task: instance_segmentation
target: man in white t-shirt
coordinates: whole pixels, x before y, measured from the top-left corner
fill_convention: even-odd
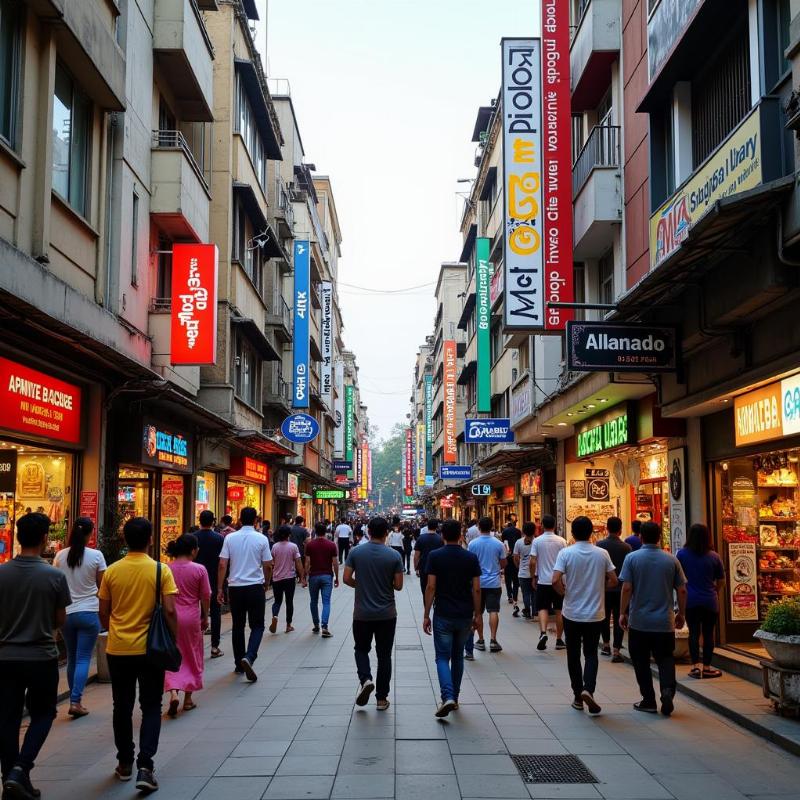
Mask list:
[[[534,587],[530,569],[530,556],[536,529],[535,522],[524,522],[522,530],[522,537],[515,542],[513,552],[513,558],[518,570],[518,575],[523,602],[522,616],[526,619],[531,619],[535,596]],[[515,610],[512,615],[516,617],[519,613]]]
[[[593,697],[596,686],[598,667],[598,648],[605,615],[605,593],[607,589],[613,589],[618,583],[614,565],[607,551],[590,543],[593,527],[591,520],[583,515],[572,521],[571,531],[576,543],[561,550],[557,557],[552,579],[555,590],[564,596],[563,619],[566,636],[567,662],[574,699],[571,707],[582,711],[585,703],[591,715],[599,713],[602,709]],[[581,669],[581,649],[586,663]]]
[[[481,534],[478,527],[477,520],[473,519],[470,522],[470,524],[465,533],[464,538],[466,545],[469,546],[469,543],[475,539]]]
[[[231,637],[236,672],[245,674],[249,681],[253,682],[258,679],[252,665],[256,659],[265,628],[265,591],[270,581],[272,570],[272,557],[268,538],[254,528],[257,515],[256,509],[247,506],[240,511],[241,528],[225,537],[220,555],[218,574],[218,602],[223,603],[222,588],[229,563],[228,592],[232,621]],[[249,640],[245,651],[244,630],[246,618],[250,628]]]
[[[553,572],[558,555],[566,546],[566,541],[555,533],[556,520],[551,514],[545,514],[542,518],[543,533],[533,541],[531,549],[531,571],[536,591],[536,609],[540,626],[540,635],[537,650],[542,651],[546,649],[548,638],[547,633],[550,614],[554,614],[556,622],[556,650],[563,650],[566,646],[563,640],[562,596],[553,588]]]
[[[347,518],[343,517],[340,523],[335,530],[335,539],[338,546],[339,559],[339,563],[343,564],[347,557],[350,548],[353,535],[353,531],[351,527],[347,522]]]

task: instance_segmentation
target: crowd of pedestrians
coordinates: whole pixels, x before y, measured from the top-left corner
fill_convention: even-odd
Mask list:
[[[421,530],[398,518],[316,523],[311,537],[302,516],[284,518],[274,532],[253,508],[243,508],[237,521],[202,511],[198,527],[167,544],[168,565],[152,559],[152,525],[146,518],[130,518],[122,529],[127,555],[107,567],[103,554],[90,546],[94,524],[86,517],[75,519],[66,548],[57,553],[52,567],[41,557],[51,522],[41,513],[28,513],[17,520],[19,555],[0,569],[0,752],[4,798],[38,798],[29,776],[56,715],[59,669],[56,630],[61,629],[66,651],[70,717],[81,718],[91,713],[82,703],[93,651],[101,628],[108,631],[106,648],[113,704],[113,732],[117,753],[116,778],[125,782],[136,776],[136,788],[147,793],[159,788],[153,769],[161,729],[163,695],[168,694],[167,717],[196,709],[195,694],[203,688],[205,632],[211,636],[210,658],[221,658],[221,608],[229,605],[234,671],[253,683],[259,678],[254,668],[264,636],[267,588],[273,590],[271,633],[277,633],[279,615],[284,608],[286,633],[292,633],[295,589],[308,586],[313,633],[330,639],[331,598],[343,566],[343,582],[354,590],[352,632],[357,683],[355,705],[365,707],[374,692],[378,711],[388,710],[397,615],[395,597],[414,565],[422,592],[422,631],[432,637],[441,696],[434,715],[441,720],[457,710],[466,660],[475,660],[474,650],[503,653],[498,639],[503,591],[515,617],[539,623],[538,651],[546,651],[553,623],[556,650],[565,650],[573,709],[601,713],[596,697],[600,654],[620,663],[625,636],[641,698],[633,707],[639,712],[673,714],[676,685],[675,630],[688,622],[692,678],[720,677],[712,664],[714,629],[725,572],[704,525],[691,526],[685,547],[674,556],[661,548],[662,528],[653,522],[637,523],[625,540],[621,518],[611,517],[605,523],[606,536],[595,543],[595,524],[583,515],[571,521],[568,543],[549,514],[519,527],[512,516],[499,534],[488,516],[462,524],[455,520],[424,520]],[[167,671],[154,632],[156,618],[162,618],[177,654]],[[134,741],[133,712],[137,697],[141,711],[137,751]],[[658,667],[660,709],[650,668],[651,658]],[[30,719],[20,744],[20,730],[25,707]],[[377,665],[374,674],[370,656],[374,644]],[[483,615],[488,615],[488,647]]]

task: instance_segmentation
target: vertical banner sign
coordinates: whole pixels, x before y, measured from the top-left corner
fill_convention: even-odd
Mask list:
[[[332,410],[333,380],[333,315],[332,311],[333,295],[332,283],[328,281],[323,281],[320,287],[320,299],[322,308],[321,321],[321,343],[322,357],[320,378],[321,386],[321,400]]]
[[[370,446],[367,449],[367,487],[370,492],[373,490],[372,469],[372,452]]]
[[[455,464],[457,460],[457,438],[456,426],[457,422],[456,387],[457,350],[455,340],[445,340],[443,345],[444,361],[443,371],[444,389],[444,445],[443,460],[445,464]]]
[[[424,375],[425,421],[425,473],[426,477],[431,476],[433,472],[432,461],[433,431],[432,422],[433,386],[433,375]]]
[[[344,417],[344,364],[342,360],[338,360],[335,365],[334,372],[334,387],[335,391],[334,408],[335,429],[334,430],[334,458],[344,459],[344,434],[345,430]]]
[[[359,490],[362,484],[362,449],[360,445],[355,449],[355,481],[358,485]]]
[[[425,486],[425,455],[426,451],[425,434],[425,426],[423,422],[417,423],[416,438],[417,484],[420,488]]]
[[[347,461],[353,462],[353,446],[354,404],[354,387],[351,385],[347,385],[345,391],[345,408],[344,431],[344,456]],[[348,474],[351,478],[354,475],[352,467]]]
[[[366,497],[369,486],[368,473],[369,451],[368,444],[362,442],[361,447],[361,486],[362,494]]]
[[[490,343],[491,309],[490,292],[491,266],[489,262],[490,242],[488,238],[481,237],[476,240],[476,316],[477,358],[477,412],[482,413],[491,413],[491,362]]]
[[[413,431],[410,427],[406,429],[405,458],[405,492],[406,496],[411,496],[414,492],[413,457]]]
[[[310,265],[309,244],[308,240],[296,240],[294,244],[294,308],[293,312],[294,324],[293,355],[293,387],[292,408],[309,408],[309,372],[310,354],[309,313]]]
[[[504,265],[504,326],[506,330],[543,331],[545,327],[544,263],[542,241],[543,222],[542,199],[542,146],[541,123],[542,102],[540,41],[536,39],[504,39],[502,43],[502,104],[504,183],[504,219],[503,223]]]
[[[668,450],[667,459],[667,473],[669,488],[670,545],[673,555],[685,545],[687,530],[687,510],[688,504],[687,497],[686,452],[685,446]]]
[[[542,91],[543,113],[543,208],[545,224],[544,230],[545,302],[574,302],[573,275],[572,184],[571,141],[570,38],[570,4],[560,0],[542,0],[542,35],[541,42],[543,87]],[[574,316],[571,310],[545,307],[545,330],[561,331]]]
[[[217,306],[218,250],[215,244],[173,244],[171,315],[171,331],[170,364],[175,365],[212,365],[216,363],[217,345]]]

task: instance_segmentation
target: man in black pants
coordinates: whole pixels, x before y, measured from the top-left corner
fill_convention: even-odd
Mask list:
[[[423,597],[427,587],[427,573],[426,571],[427,559],[430,552],[445,545],[442,538],[437,532],[439,521],[433,518],[427,522],[427,530],[421,534],[417,540],[414,552],[414,564],[415,570],[419,576]]]
[[[232,644],[236,673],[244,673],[249,681],[257,681],[257,676],[253,668],[265,629],[265,592],[270,582],[272,571],[272,557],[268,539],[254,527],[257,515],[256,509],[247,506],[240,511],[241,529],[225,537],[220,557],[218,572],[218,602],[223,602],[221,587],[229,564],[228,593],[232,619]],[[244,637],[245,618],[249,622],[250,634],[246,651]]]
[[[605,618],[602,633],[603,646],[601,652],[605,656],[611,656],[612,663],[622,663],[623,659],[620,652],[623,639],[623,631],[619,624],[620,612],[620,591],[621,587],[618,585],[612,589],[606,591],[605,598]],[[631,547],[621,539],[622,521],[619,517],[613,516],[608,518],[606,525],[607,537],[597,542],[597,546],[609,552],[618,579],[625,559],[631,551]],[[610,625],[613,616],[613,657],[611,646]]]
[[[31,798],[40,796],[30,783],[29,774],[55,720],[59,677],[58,654],[53,630],[63,625],[71,598],[64,573],[47,564],[40,556],[51,524],[49,518],[41,513],[29,513],[19,518],[17,525],[17,539],[21,548],[19,555],[0,567],[0,701],[0,759],[4,797]],[[21,748],[18,743],[26,694],[30,719]]]
[[[520,587],[518,569],[512,556],[516,542],[522,537],[522,533],[516,526],[514,517],[510,516],[507,519],[506,525],[501,534],[501,539],[505,544],[507,548],[508,556],[506,567],[504,573],[505,584],[508,602],[514,605],[514,617],[519,615],[518,599]]]
[[[218,658],[224,654],[219,648],[221,635],[221,606],[218,599],[218,575],[219,559],[224,540],[223,536],[214,530],[214,514],[209,510],[203,510],[199,516],[200,529],[194,534],[198,542],[198,554],[195,561],[205,567],[207,571],[211,590],[210,605],[210,612],[211,658]]]
[[[388,699],[392,668],[391,656],[394,640],[397,617],[394,593],[403,589],[403,565],[401,555],[385,545],[388,527],[386,520],[380,517],[374,517],[368,523],[370,540],[352,549],[345,565],[343,581],[355,589],[353,629],[355,660],[360,685],[356,700],[358,706],[366,705],[372,692],[376,691],[377,710],[387,710],[390,704]],[[377,674],[377,688],[373,681],[369,654],[374,636],[378,663]]]

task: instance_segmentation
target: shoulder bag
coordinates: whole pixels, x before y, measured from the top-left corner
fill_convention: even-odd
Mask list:
[[[177,672],[180,668],[182,659],[181,654],[169,629],[164,616],[161,593],[161,562],[157,561],[155,605],[151,619],[147,638],[146,653],[147,660],[153,665],[171,672]]]

